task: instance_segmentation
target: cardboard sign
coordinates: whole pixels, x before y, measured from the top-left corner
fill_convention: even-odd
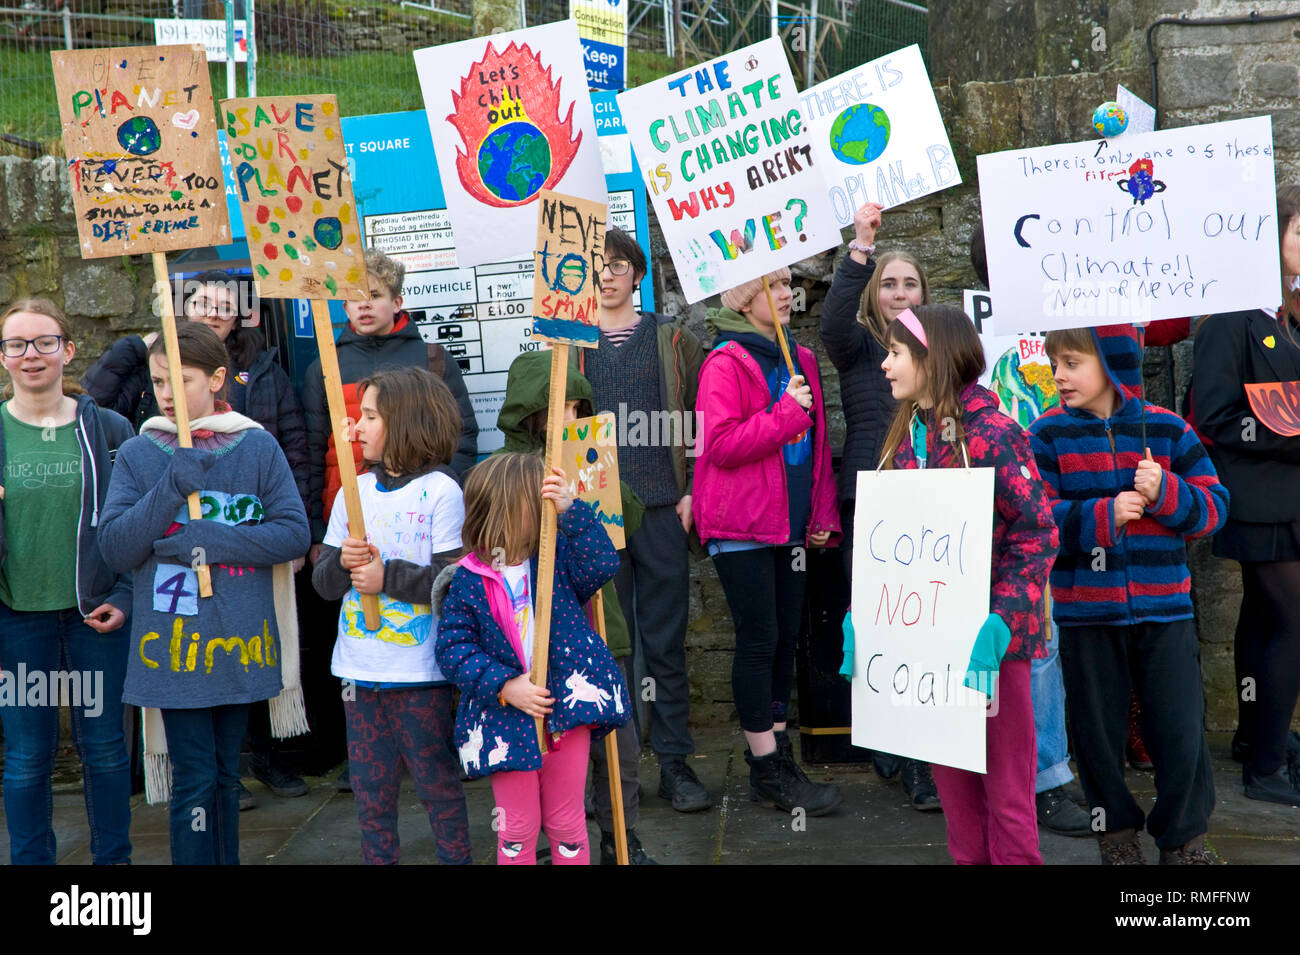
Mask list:
[[[221,102],[223,123],[258,294],[264,297],[281,298],[366,300],[370,297],[360,230],[335,96],[323,95],[228,99]]]
[[[801,95],[802,113],[810,129],[817,161],[828,184],[832,209],[839,227],[851,225],[855,211],[868,200],[888,208],[961,183],[961,179],[919,47],[914,44],[814,86]]]
[[[859,471],[852,581],[852,616],[855,634],[851,740],[854,745],[981,773],[985,771],[985,728],[987,696],[962,685],[976,637],[989,612],[994,476],[992,468]]]
[[[1300,436],[1300,381],[1244,384],[1251,410],[1264,426],[1276,434],[1287,437]]]
[[[691,304],[816,254],[841,242],[811,133],[800,111],[799,98],[781,42],[768,39],[678,74],[618,94],[619,105],[687,301]]]
[[[1126,323],[1274,306],[1280,275],[1271,119],[1262,117],[1070,144],[1008,151],[978,157],[980,192],[991,287],[1002,313],[1016,316],[1016,324],[1045,330]]]
[[[570,0],[570,15],[577,25],[583,49],[588,85],[592,90],[621,90],[625,87],[628,0]]]
[[[161,252],[230,243],[231,236],[217,146],[216,124],[206,59],[201,46],[174,46],[112,48],[78,51],[56,51],[51,54],[82,258]]]
[[[1050,362],[1044,349],[1044,336],[1036,331],[1016,334],[1000,334],[992,330],[992,298],[989,293],[975,290],[964,290],[965,311],[974,321],[985,353],[985,370],[978,382],[998,395],[1001,411],[1025,428],[1044,412],[1059,405],[1060,401]]]
[[[465,268],[531,254],[536,222],[535,202],[543,187],[606,204],[607,195],[580,43],[574,21],[566,21],[413,51],[456,246],[457,265]]]
[[[621,492],[617,454],[617,438],[614,413],[608,412],[596,416],[580,419],[565,426],[562,435],[562,466],[569,481],[571,493],[591,505],[608,533],[616,549],[622,549],[625,545]]]
[[[606,205],[543,190],[539,193],[537,242],[534,257],[533,312],[533,337],[554,342],[562,342],[583,347],[596,347],[599,341],[600,277],[604,266]]]

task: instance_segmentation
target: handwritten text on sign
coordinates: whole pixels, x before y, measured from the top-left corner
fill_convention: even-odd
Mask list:
[[[266,298],[341,299],[365,300],[369,295],[359,228],[335,96],[286,96],[222,100],[221,105],[228,145],[258,293]]]
[[[888,208],[960,183],[961,179],[919,47],[914,45],[864,64],[809,89],[801,95],[802,112],[811,131],[814,150],[828,183],[830,199],[838,226],[850,225],[855,211],[868,200]]]
[[[54,76],[82,258],[169,251],[231,242],[207,64],[202,47],[184,45],[52,52]]]
[[[595,347],[599,341],[600,282],[604,263],[606,205],[545,190],[539,194],[537,240],[535,256],[533,292],[533,336],[556,342],[565,342],[585,347]]]
[[[621,491],[617,455],[617,437],[614,413],[607,412],[594,417],[582,418],[566,425],[562,434],[562,466],[569,481],[572,494],[590,504],[618,550],[625,546]]]
[[[852,744],[976,772],[985,772],[985,728],[987,697],[962,685],[975,639],[989,606],[993,491],[992,469],[959,469],[859,472],[852,579],[852,615],[856,635],[852,695]]]
[[[798,96],[781,42],[770,38],[682,73],[618,94],[619,106],[688,302],[693,303],[837,245],[841,240],[808,129],[800,112]]]
[[[1045,330],[1152,320],[1276,305],[1280,283],[1271,120],[1265,117],[1161,131],[1116,139],[1003,152],[977,157],[991,286],[1001,314],[1016,316],[1017,324]]]

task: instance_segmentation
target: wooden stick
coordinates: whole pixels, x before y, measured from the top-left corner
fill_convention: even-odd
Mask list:
[[[536,686],[546,689],[549,647],[549,629],[553,599],[558,514],[552,501],[542,500],[537,591],[535,595],[535,634],[530,679]],[[560,466],[569,351],[569,344],[552,342],[545,463],[546,477]],[[543,754],[547,751],[545,720],[539,716],[537,720],[538,739]]]
[[[179,445],[184,448],[192,448],[193,444],[188,411],[172,296],[172,288],[167,269],[165,252],[152,252],[152,260],[156,287],[159,291],[164,341],[172,388],[173,405]],[[196,572],[200,596],[210,598],[213,594],[210,569],[205,560],[192,565]],[[196,490],[187,496],[187,504],[190,522],[200,521],[202,513],[199,494]]]
[[[349,537],[366,541],[365,524],[360,502],[355,461],[351,441],[351,423],[347,415],[336,349],[327,300],[312,300],[313,322],[319,351],[327,401],[347,516]],[[377,631],[381,625],[378,596],[374,594],[360,594],[366,631]]]
[[[779,318],[770,286],[766,274],[761,280],[770,315],[773,321],[777,339],[791,378],[795,375],[795,369],[783,326]]]
[[[621,789],[621,774],[615,730],[607,734],[604,741],[615,830],[615,842],[617,862],[620,865],[630,865],[628,850],[624,807]],[[603,642],[608,646],[603,601],[603,590],[599,590],[592,596],[591,603],[596,629]],[[629,688],[629,706],[632,706]]]

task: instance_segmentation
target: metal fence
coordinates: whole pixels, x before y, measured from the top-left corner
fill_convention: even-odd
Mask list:
[[[472,0],[259,0],[253,8],[255,41],[248,68],[240,64],[238,94],[245,95],[252,80],[259,95],[335,92],[344,116],[422,108],[420,90],[410,54],[413,50],[473,36]],[[226,0],[0,0],[0,153],[58,153],[59,123],[49,56],[50,50],[154,44],[154,19],[177,17],[223,19]],[[899,0],[777,0],[775,24],[786,43],[799,85],[832,76],[854,65],[914,42],[926,49],[927,17],[924,6]],[[771,0],[676,0],[635,0],[631,0],[628,18],[628,85],[635,85],[770,36],[774,20]],[[531,26],[568,17],[568,0],[521,0],[521,19]],[[211,63],[214,94],[227,95],[226,64]],[[236,20],[245,17],[244,0],[230,0]]]

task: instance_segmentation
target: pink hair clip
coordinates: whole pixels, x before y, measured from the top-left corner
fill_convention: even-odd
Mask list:
[[[922,345],[928,349],[928,342],[923,328],[917,316],[908,308],[899,313],[897,317],[904,325],[919,341]]]

